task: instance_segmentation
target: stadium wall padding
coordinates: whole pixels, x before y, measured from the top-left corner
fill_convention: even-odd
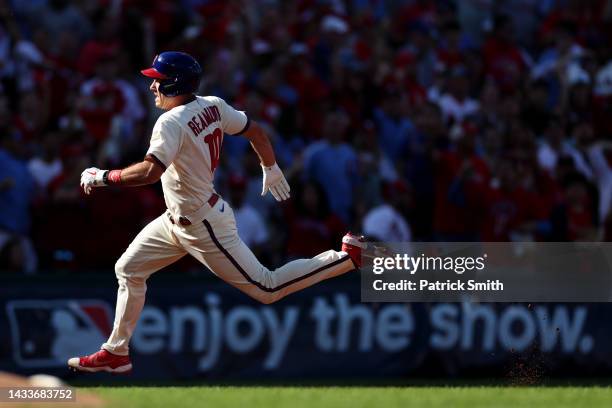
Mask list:
[[[231,380],[268,380],[433,377],[492,376],[609,376],[612,372],[612,304],[408,303],[360,303],[358,276],[347,276],[325,282],[270,305],[259,304],[221,281],[169,273],[159,280],[156,275],[149,281],[146,305],[131,343],[134,379],[156,381],[194,379]],[[116,289],[114,275],[83,275],[77,276],[2,279],[0,287],[0,370],[23,374],[46,373],[66,378],[74,378],[65,366],[68,357],[95,352],[112,330]]]

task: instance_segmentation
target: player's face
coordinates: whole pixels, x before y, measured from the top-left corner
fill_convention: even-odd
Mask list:
[[[151,84],[150,89],[154,95],[155,97],[155,106],[158,108],[164,109],[164,105],[167,103],[165,96],[160,91],[159,93],[159,88],[160,84],[158,80],[154,80]]]

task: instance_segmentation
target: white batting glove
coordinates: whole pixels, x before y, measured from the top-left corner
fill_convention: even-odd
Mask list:
[[[104,175],[108,170],[101,170],[95,167],[85,169],[81,175],[80,187],[84,189],[85,194],[90,194],[93,187],[105,186],[106,184],[104,181]]]
[[[264,196],[269,190],[277,201],[284,201],[290,197],[290,187],[284,176],[283,172],[276,163],[273,165],[268,167],[262,165],[263,175],[263,187],[261,195]]]

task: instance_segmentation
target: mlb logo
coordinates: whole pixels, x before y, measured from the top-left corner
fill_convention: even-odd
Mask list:
[[[111,330],[111,316],[107,302],[98,300],[74,299],[49,300],[17,300],[7,302],[6,309],[10,324],[14,359],[17,364],[25,368],[36,368],[62,366],[66,364],[67,359],[75,356],[88,354],[95,350],[109,337]]]

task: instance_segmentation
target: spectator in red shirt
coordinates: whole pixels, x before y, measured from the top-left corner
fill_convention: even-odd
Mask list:
[[[112,122],[115,117],[119,117],[124,107],[125,101],[121,90],[113,80],[117,67],[112,55],[110,54],[103,59],[99,61],[96,70],[97,76],[95,82],[90,80],[91,86],[82,86],[80,104],[81,108],[79,113],[83,121],[88,132],[96,141],[101,142],[107,139],[110,135]]]
[[[346,228],[341,219],[329,211],[324,192],[321,186],[313,182],[307,182],[301,186],[297,186],[291,191],[296,191],[291,207],[287,207],[286,214],[286,219],[289,227],[287,245],[287,255],[291,258],[298,258],[311,255],[328,247],[341,238]]]
[[[593,193],[593,186],[588,183],[584,176],[578,173],[574,173],[566,178],[564,182],[564,200],[555,209],[553,215],[553,224],[555,236],[555,240],[564,241],[591,241],[597,239],[596,220],[597,216],[596,207],[596,198]]]
[[[489,186],[485,190],[485,194],[470,197],[470,200],[481,207],[485,216],[485,220],[482,225],[481,239],[485,242],[502,242],[537,238],[535,234],[541,226],[537,223],[546,223],[549,214],[546,213],[541,199],[536,192],[530,191],[523,186],[521,182],[519,167],[523,165],[517,159],[506,157],[496,162],[495,176]]]
[[[85,43],[80,53],[77,64],[77,69],[86,77],[90,77],[95,73],[97,64],[109,55],[115,54],[117,50],[121,48],[121,42],[118,36],[119,22],[116,18],[108,14],[101,18],[96,28],[95,37]]]
[[[444,23],[441,28],[442,40],[441,45],[437,50],[437,58],[439,63],[443,65],[447,69],[459,65],[465,65],[465,56],[461,49],[461,31],[459,23],[455,20],[451,20]]]
[[[495,19],[493,32],[490,38],[486,42],[482,50],[483,60],[485,67],[485,74],[493,77],[503,92],[511,93],[518,89],[522,78],[527,68],[527,62],[524,55],[514,41],[514,37],[512,21],[506,16],[497,16]]]
[[[40,139],[41,133],[46,124],[48,112],[46,110],[47,105],[44,96],[35,92],[23,93],[19,102],[19,109],[13,120],[13,124],[20,134],[21,137],[24,142],[30,142],[38,138]]]
[[[489,169],[485,162],[475,154],[475,143],[474,136],[467,134],[459,140],[456,151],[451,151],[433,154],[436,164],[435,185],[434,233],[439,241],[466,241],[477,240],[481,229],[482,213],[466,199],[465,191],[469,190],[485,192],[490,178]]]

